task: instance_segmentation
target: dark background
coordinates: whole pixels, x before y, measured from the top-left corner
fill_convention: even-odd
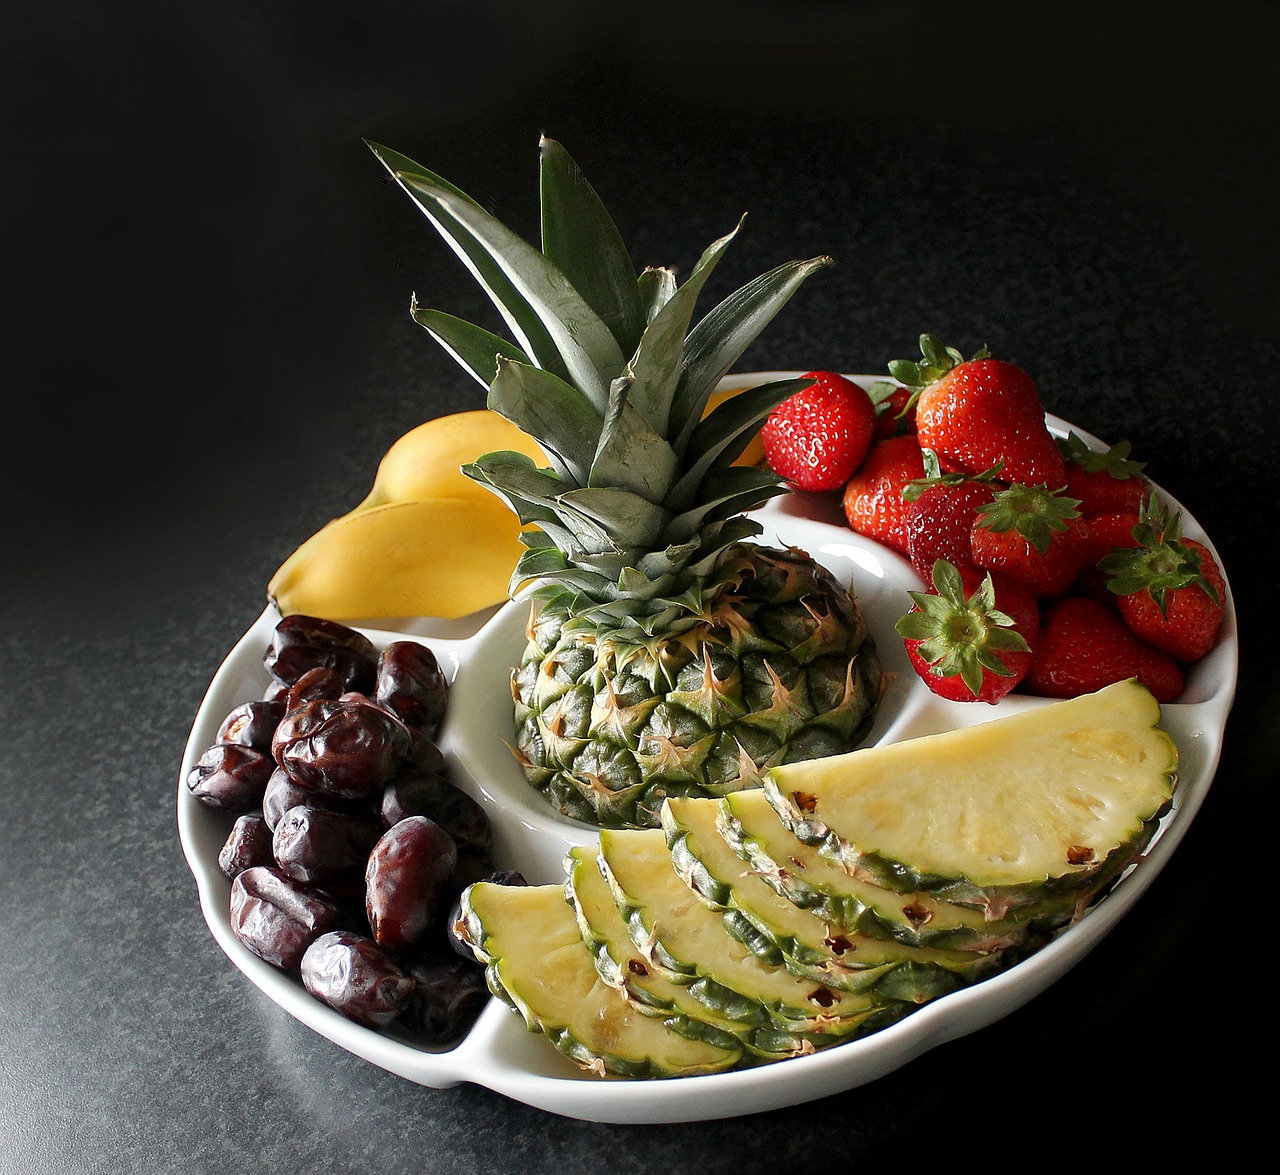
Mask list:
[[[1204,6],[867,3],[654,2],[624,18],[587,1],[445,3],[23,3],[0,6],[0,112],[4,381],[0,797],[0,1157],[19,1172],[219,1170],[798,1170],[892,1156],[932,1162],[1034,1160],[1048,1148],[1089,1162],[1104,1122],[1120,1132],[1107,1146],[1151,1158],[1173,1137],[1235,1141],[1254,1131],[1260,1097],[1239,1066],[1273,1016],[1254,938],[1275,764],[1266,744],[1280,711],[1264,641],[1270,506],[1280,492],[1272,449],[1280,352],[1274,67],[1280,20],[1274,5],[1233,0]],[[967,351],[984,343],[1035,374],[1048,409],[1109,440],[1128,438],[1154,478],[1195,513],[1222,553],[1241,617],[1242,679],[1225,755],[1210,799],[1169,867],[1115,935],[1032,1006],[867,1087],[808,1106],[714,1124],[645,1128],[594,1126],[548,1116],[477,1089],[422,1090],[346,1055],[275,1010],[226,961],[204,929],[175,833],[173,800],[184,740],[212,671],[263,606],[266,579],[298,542],[361,499],[388,444],[423,418],[480,405],[479,392],[408,318],[409,295],[466,317],[487,315],[483,298],[361,142],[373,138],[422,161],[532,236],[537,226],[537,141],[542,132],[563,140],[613,211],[638,263],[688,266],[745,211],[748,222],[718,273],[720,292],[791,256],[835,256],[752,350],[743,366],[881,371],[928,329]]]

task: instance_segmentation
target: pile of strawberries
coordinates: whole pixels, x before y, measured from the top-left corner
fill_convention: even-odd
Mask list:
[[[1210,549],[1182,533],[1180,515],[1163,504],[1125,441],[1098,452],[1073,432],[1062,439],[1049,431],[1037,387],[1026,371],[981,352],[968,359],[930,335],[922,335],[920,360],[893,360],[889,379],[865,388],[833,372],[811,372],[812,384],[777,407],[761,430],[769,468],[803,491],[840,492],[849,527],[905,555],[925,583],[897,624],[911,663],[933,692],[954,700],[994,702],[1016,688],[1039,696],[1072,697],[1135,676],[1163,703],[1183,694],[1185,668],[1209,652],[1219,637],[1226,600],[1226,581]]]

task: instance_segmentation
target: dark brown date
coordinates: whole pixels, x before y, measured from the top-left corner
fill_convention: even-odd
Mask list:
[[[219,867],[231,881],[230,913],[233,933],[254,955],[297,978],[312,996],[361,1026],[411,1034],[426,1047],[450,1048],[465,1036],[489,998],[482,964],[450,934],[449,909],[465,886],[480,879],[523,878],[495,873],[488,813],[454,784],[437,740],[450,688],[433,651],[413,640],[394,641],[381,652],[355,628],[296,614],[278,623],[263,661],[272,678],[259,700],[238,705],[221,723],[216,742],[187,777],[192,791],[204,804],[240,812],[218,857]]]
[[[219,868],[225,876],[233,879],[246,869],[256,866],[269,866],[275,864],[271,832],[263,816],[256,811],[240,815],[236,820],[218,858]]]
[[[376,816],[376,808],[363,801],[349,801],[333,796],[329,796],[298,784],[281,768],[277,766],[270,777],[263,797],[262,812],[267,824],[273,831],[286,811],[295,806],[302,804],[358,815]]]
[[[222,743],[237,743],[270,754],[272,741],[276,727],[287,710],[284,700],[269,701],[264,699],[242,703],[229,712],[217,731],[215,741]]]
[[[381,808],[382,819],[388,827],[411,815],[426,816],[442,826],[450,835],[460,850],[472,848],[487,851],[492,843],[492,828],[487,814],[480,804],[442,775],[418,771],[410,771],[394,777],[384,789]]]
[[[416,642],[404,640],[391,643],[384,648],[377,661],[374,699],[398,715],[405,724],[433,736],[442,722],[447,705],[448,683],[435,655],[429,648]]]
[[[416,988],[416,981],[398,966],[387,953],[367,937],[348,931],[332,931],[318,937],[306,950],[300,963],[301,979],[308,992],[349,1019],[369,1027],[385,1028],[405,1010]]]
[[[218,743],[207,749],[188,774],[186,782],[189,789],[199,802],[209,807],[231,811],[243,811],[260,805],[275,764],[271,755],[237,743]]]
[[[273,831],[286,811],[297,805],[312,802],[323,802],[325,797],[316,792],[297,783],[280,767],[276,766],[265,789],[262,805],[262,812],[268,827]]]
[[[275,696],[283,702],[286,711],[295,709],[308,701],[320,698],[335,699],[347,691],[346,679],[342,673],[326,666],[318,666],[304,672],[292,685],[273,681],[277,688]]]
[[[292,685],[307,671],[319,665],[342,673],[346,689],[371,694],[374,686],[378,654],[371,641],[356,630],[337,622],[299,614],[282,617],[274,630],[272,640],[264,657],[264,665],[273,678]]]
[[[404,771],[409,772],[449,777],[449,770],[446,759],[432,736],[425,733],[406,726],[409,741],[405,757]]]
[[[457,858],[457,847],[447,832],[432,820],[422,816],[411,816],[384,832],[369,856],[365,877],[365,910],[374,939],[382,946],[396,949],[414,943],[446,913],[445,903],[452,898],[451,883]]]
[[[383,789],[402,763],[409,744],[405,729],[395,716],[359,695],[345,695],[337,700],[315,699],[286,714],[277,727],[273,744],[274,760],[294,781],[310,789],[346,799],[357,799],[371,796]]]
[[[242,871],[232,882],[230,901],[231,926],[239,941],[257,956],[283,970],[297,969],[306,948],[320,935],[338,927],[342,918],[341,910],[333,899],[312,887],[293,880],[274,867],[256,866]]]
[[[274,827],[272,845],[274,860],[282,872],[296,880],[325,888],[346,890],[362,879],[370,852],[382,831],[380,825],[355,815],[300,803],[287,810]]]
[[[471,848],[459,849],[453,876],[452,886],[454,893],[458,894],[469,885],[480,880],[489,880],[496,870],[496,866],[490,851]]]
[[[431,951],[416,952],[402,964],[414,981],[415,988],[399,1021],[425,1044],[438,1047],[455,1044],[470,1029],[486,1004],[490,994],[484,976],[484,970],[471,955],[466,959],[439,948]]]

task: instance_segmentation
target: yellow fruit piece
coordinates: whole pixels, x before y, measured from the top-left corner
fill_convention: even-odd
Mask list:
[[[299,612],[342,621],[423,616],[455,619],[506,600],[511,575],[523,550],[518,519],[497,496],[461,473],[461,467],[488,452],[505,450],[523,453],[541,467],[548,463],[544,452],[532,438],[493,410],[481,409],[450,414],[429,420],[400,437],[381,458],[371,492],[351,512],[332,521],[307,540],[282,565],[268,584],[268,594],[283,613]],[[758,434],[736,464],[756,464],[764,458]],[[744,388],[714,392],[707,411]]]
[[[437,498],[391,503],[359,509],[330,522],[295,550],[270,580],[267,593],[283,614],[301,613],[339,621],[426,616],[454,619],[506,600],[511,574],[523,550],[518,520],[502,501],[485,490],[483,498]]]
[[[758,466],[764,462],[764,452],[759,430],[758,429],[741,455],[735,460],[734,465],[741,466]],[[709,398],[703,415],[704,417],[721,403],[747,389],[745,386],[714,391]]]
[[[541,467],[548,463],[543,451],[531,437],[493,410],[481,409],[445,415],[421,424],[399,438],[384,455],[377,470],[372,490],[355,510],[360,511],[392,502],[455,498],[494,501],[492,493],[460,472],[460,467],[489,452],[507,450],[525,453]]]

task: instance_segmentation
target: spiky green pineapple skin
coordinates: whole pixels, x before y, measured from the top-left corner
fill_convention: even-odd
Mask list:
[[[512,592],[528,591],[535,605],[527,652],[514,675],[515,749],[530,780],[564,814],[601,827],[657,827],[661,802],[670,795],[716,796],[754,784],[771,767],[854,749],[879,698],[881,672],[852,595],[808,555],[751,545],[764,529],[749,513],[788,489],[780,476],[744,458],[767,413],[810,382],[806,377],[767,380],[714,403],[720,386],[753,341],[809,277],[832,263],[826,255],[777,264],[703,311],[697,306],[738,228],[712,241],[679,284],[670,267],[637,266],[606,207],[560,143],[544,138],[539,148],[540,242],[526,241],[452,184],[397,152],[372,144],[374,152],[481,284],[503,319],[506,335],[412,303],[413,316],[487,392],[487,404],[537,441],[549,464],[507,450],[483,454],[462,471],[501,497],[520,519],[525,551],[512,573]]]
[[[863,738],[881,692],[881,665],[853,596],[825,569],[802,552],[740,543],[725,550],[702,588],[698,623],[673,636],[663,632],[645,640],[579,620],[562,600],[545,601],[531,618],[526,650],[513,678],[517,749],[528,778],[562,814],[605,827],[659,827],[662,801],[669,796],[718,796],[758,784],[769,767],[852,750]]]

